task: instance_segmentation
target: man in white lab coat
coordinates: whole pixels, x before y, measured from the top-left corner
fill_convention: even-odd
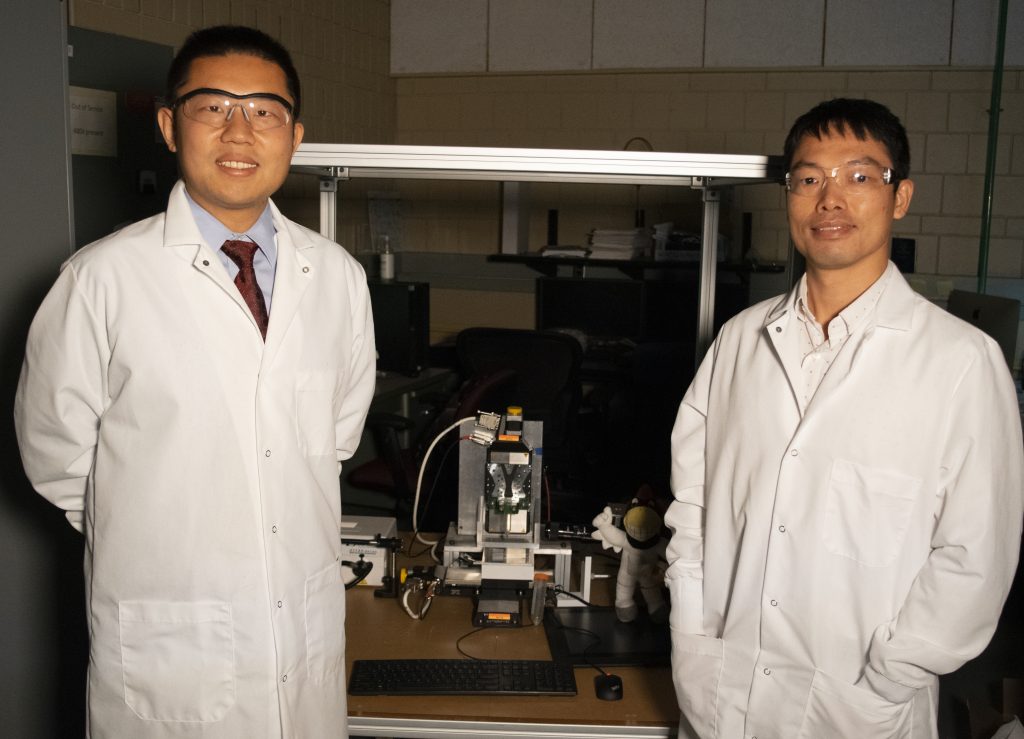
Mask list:
[[[102,738],[189,737],[247,739],[347,736],[344,667],[345,599],[340,560],[339,465],[355,450],[374,388],[374,337],[365,273],[344,249],[283,217],[268,197],[284,182],[292,154],[302,138],[299,81],[286,49],[262,33],[242,27],[217,27],[193,33],[171,65],[167,106],[158,112],[158,123],[182,170],[165,211],[79,250],[65,265],[32,324],[16,404],[16,421],[24,468],[38,491],[61,508],[86,538],[86,588],[89,630],[88,732]]]
[[[674,679],[682,713],[680,736],[723,739],[936,738],[937,676],[954,670],[983,650],[992,635],[1015,572],[1021,529],[1024,446],[1013,382],[997,343],[914,293],[888,258],[892,221],[905,215],[913,195],[906,132],[891,111],[872,101],[839,99],[822,103],[797,120],[786,141],[787,207],[792,241],[806,260],[806,273],[789,294],[749,308],[724,326],[682,402],[672,436],[674,501],[665,519],[674,532],[668,552]]]

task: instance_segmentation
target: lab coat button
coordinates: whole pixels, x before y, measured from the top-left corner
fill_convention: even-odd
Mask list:
[[[778,601],[774,599],[773,598],[770,602],[771,606],[776,607],[778,606]]]
[[[786,533],[786,529],[785,525],[779,525],[778,527],[778,531],[782,533]]]
[[[209,262],[209,261],[204,259],[203,261],[203,265],[208,267],[210,263]]]
[[[272,456],[271,455],[271,450],[267,449],[265,452],[265,456],[268,457]]]
[[[799,455],[799,451],[796,449],[792,449],[790,452],[791,456],[795,457]]]
[[[307,267],[303,267],[303,273],[308,273],[310,270],[308,266]]]
[[[278,602],[277,600],[277,606],[279,609],[283,607],[283,602],[279,600]]]
[[[780,333],[782,332],[782,328],[781,326],[777,326],[775,329],[776,333]]]
[[[764,668],[763,671],[764,675],[769,676],[771,675],[771,669],[769,668]]]
[[[287,682],[288,677],[286,673],[285,675],[282,676],[282,683]]]
[[[272,525],[272,533],[276,533],[278,532],[278,528],[275,524],[273,527]]]

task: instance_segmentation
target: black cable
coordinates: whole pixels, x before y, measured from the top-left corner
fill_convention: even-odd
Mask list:
[[[438,542],[427,544],[424,548],[417,552],[412,552],[412,546],[416,539],[415,538],[418,532],[414,532],[409,543],[409,550],[406,555],[410,558],[417,558],[434,549],[438,543]]]
[[[552,589],[555,594],[560,594],[565,595],[578,601],[589,607],[596,607],[595,604],[585,600],[581,597],[564,589],[561,585],[555,585]]]
[[[350,567],[355,576],[354,579],[344,584],[345,591],[353,588],[363,581],[369,574],[373,567],[373,562],[365,560],[361,557],[358,561],[354,562],[346,561],[341,561],[341,565]]]
[[[588,666],[592,667],[601,674],[606,676],[609,674],[602,668],[592,662],[587,656],[587,652],[593,647],[601,643],[601,637],[596,633],[586,629],[579,627],[560,625],[562,629],[581,633],[592,637],[593,641],[585,646],[581,653],[582,657]]]
[[[586,645],[582,651],[581,655],[588,666],[592,667],[604,676],[609,674],[602,668],[590,661],[586,653],[595,646],[601,643],[601,637],[594,632],[580,627],[567,626],[563,624],[559,623],[561,629],[573,631],[585,634],[592,637],[594,641]],[[597,607],[579,596],[566,590],[561,586],[555,585],[552,591],[558,594],[562,594],[570,597],[580,602],[589,607]]]
[[[464,656],[472,660],[480,661],[480,658],[473,656],[462,650],[461,643],[464,639],[474,634],[487,629],[489,627],[483,626],[485,627],[480,627],[464,634],[458,638],[455,644],[457,651]]]

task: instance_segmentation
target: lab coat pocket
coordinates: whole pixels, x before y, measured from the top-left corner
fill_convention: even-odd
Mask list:
[[[213,722],[221,720],[235,702],[234,630],[231,605],[223,602],[180,602],[124,601],[119,604],[119,626],[125,701],[135,714],[146,720],[181,722]]]
[[[345,634],[345,592],[340,561],[336,561],[324,569],[308,578],[305,583],[305,617],[308,675],[313,682],[320,684],[336,681],[344,666]]]
[[[799,735],[800,739],[845,739],[850,736],[859,739],[905,739],[911,736],[912,718],[910,703],[894,704],[871,692],[830,676],[820,671],[815,671]]]
[[[907,533],[922,483],[920,479],[896,472],[871,468],[837,459],[833,464],[825,508],[823,534],[825,547],[829,552],[852,559],[867,567],[886,567],[892,563],[901,549]]]
[[[303,454],[308,457],[329,455],[333,458],[336,453],[333,401],[335,386],[335,373],[324,370],[306,370],[297,372],[296,383],[296,408],[295,419],[298,444]]]
[[[672,672],[679,706],[686,719],[700,737],[717,737],[717,703],[719,684],[724,662],[724,643],[721,639],[682,633],[672,628]]]

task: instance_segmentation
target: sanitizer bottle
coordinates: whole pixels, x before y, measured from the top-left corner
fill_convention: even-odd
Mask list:
[[[395,269],[394,254],[391,249],[389,236],[385,234],[380,237],[379,270],[381,280],[388,281],[393,280],[395,276]]]

